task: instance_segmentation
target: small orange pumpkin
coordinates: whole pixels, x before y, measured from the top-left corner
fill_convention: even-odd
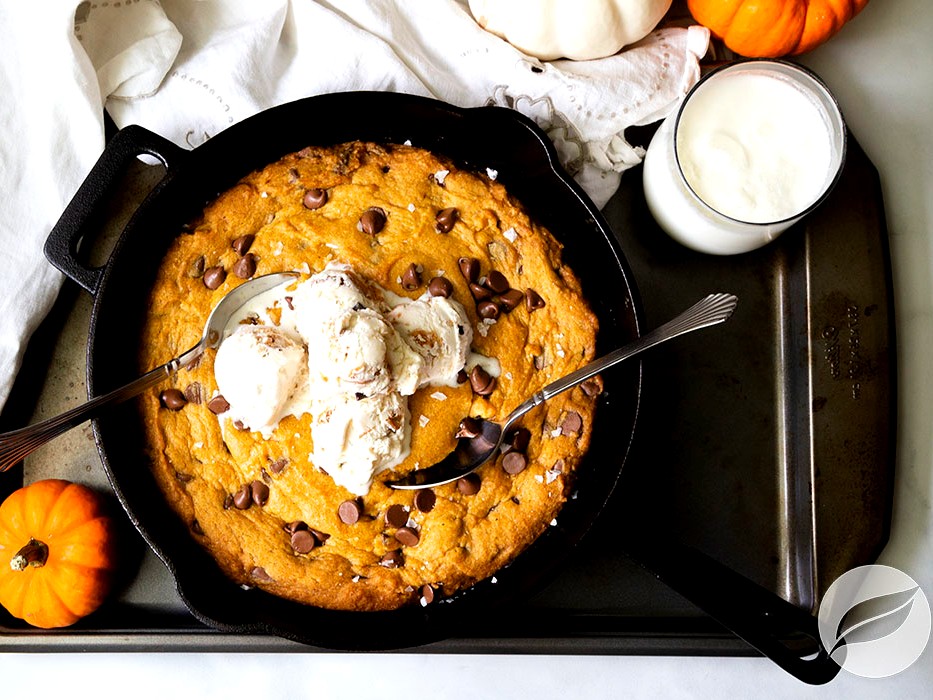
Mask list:
[[[0,604],[13,615],[36,627],[51,628],[68,626],[97,609],[103,602],[110,588],[116,563],[115,534],[112,520],[106,515],[103,501],[94,491],[82,485],[58,479],[49,479],[35,482],[14,492],[0,506]]]
[[[733,51],[745,57],[777,57],[800,54],[809,51],[832,37],[867,4],[869,0],[688,0],[688,8],[696,21],[707,28]]]

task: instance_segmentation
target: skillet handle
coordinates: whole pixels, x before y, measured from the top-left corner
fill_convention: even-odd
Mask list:
[[[87,242],[95,231],[100,215],[123,175],[128,164],[139,155],[146,154],[156,157],[171,171],[184,158],[186,151],[164,138],[140,126],[131,125],[117,132],[106,146],[103,152],[51,231],[44,246],[44,253],[47,259],[67,276],[93,295],[97,292],[105,267],[89,267],[79,259],[79,247]]]

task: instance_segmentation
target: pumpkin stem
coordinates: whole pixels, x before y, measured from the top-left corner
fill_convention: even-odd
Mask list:
[[[48,547],[45,543],[31,538],[28,543],[22,547],[12,559],[10,563],[11,569],[15,571],[23,571],[27,566],[42,567],[46,563],[48,555]]]

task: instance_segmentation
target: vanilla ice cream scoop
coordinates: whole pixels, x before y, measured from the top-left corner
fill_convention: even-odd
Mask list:
[[[419,385],[430,384],[456,385],[457,373],[464,368],[473,338],[473,330],[465,310],[459,302],[446,297],[426,296],[399,304],[389,311],[387,317],[412,348],[421,356],[423,363],[419,380]]]
[[[395,391],[358,399],[349,395],[339,395],[321,403],[320,410],[315,411],[315,418],[312,427],[314,464],[329,474],[336,484],[344,487],[355,495],[364,495],[369,491],[374,475],[405,460],[410,451],[410,418],[406,399]]]
[[[241,422],[245,427],[269,436],[280,419],[291,411],[290,400],[306,379],[307,367],[305,350],[302,345],[275,327],[262,325],[240,325],[218,348],[214,363],[214,372],[219,391],[230,405],[229,416]]]

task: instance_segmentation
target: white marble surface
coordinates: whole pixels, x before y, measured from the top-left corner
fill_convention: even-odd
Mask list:
[[[816,689],[802,684],[762,659],[638,657],[370,655],[295,654],[59,654],[0,654],[0,681],[3,697],[23,696],[30,688],[44,698],[67,693],[71,697],[184,697],[357,697],[364,694],[385,698],[433,697],[442,698],[656,697],[881,698],[928,698],[933,684],[933,645],[929,645],[920,660],[902,674],[883,680],[866,680],[843,672],[830,685]],[[881,173],[893,258],[898,336],[899,394],[898,455],[893,533],[880,561],[908,572],[933,596],[933,378],[928,357],[933,341],[933,33],[933,7],[928,0],[875,0],[832,41],[803,59],[821,75],[838,97],[851,129]]]

